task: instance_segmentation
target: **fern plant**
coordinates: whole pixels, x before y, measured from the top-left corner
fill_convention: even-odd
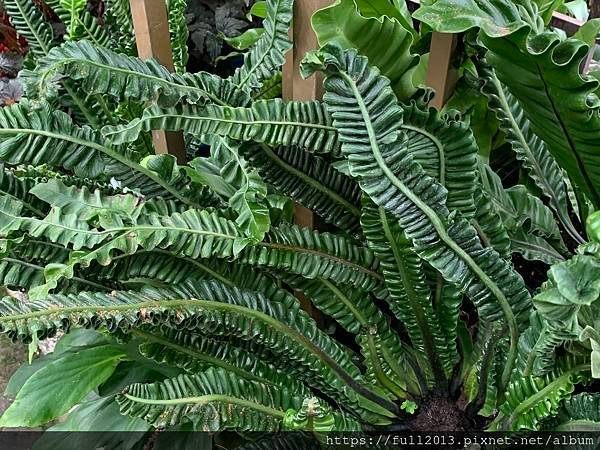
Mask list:
[[[506,136],[543,195],[522,184],[505,189],[499,177],[479,155],[474,132],[457,113],[441,114],[424,106],[426,98],[414,72],[426,57],[413,52],[412,42],[420,37],[403,11],[376,19],[358,10],[353,0],[342,0],[314,17],[322,48],[304,58],[303,75],[324,72],[324,101],[296,102],[259,98],[285,61],[293,0],[268,0],[263,33],[232,77],[223,79],[207,73],[172,74],[153,61],[144,61],[80,40],[52,48],[22,75],[27,99],[0,112],[0,157],[4,164],[0,181],[1,275],[6,295],[0,302],[0,331],[34,348],[40,340],[64,334],[55,351],[17,372],[7,390],[17,398],[0,420],[0,426],[39,426],[77,406],[57,429],[174,429],[257,431],[299,430],[307,432],[249,443],[247,448],[310,448],[313,435],[333,430],[414,429],[468,430],[481,424],[489,430],[570,429],[573,420],[597,428],[598,326],[598,216],[588,218],[589,244],[581,236],[585,231],[571,219],[562,167],[570,172],[569,159],[554,158],[556,146],[543,131],[544,116],[536,118],[518,89],[503,79],[501,52],[514,36],[483,39],[484,94],[492,99]],[[70,85],[128,110],[130,120],[98,126],[78,123],[55,103],[62,89]],[[143,135],[157,129],[185,131],[189,146],[207,146],[211,152],[179,166],[170,155],[146,155],[135,145]],[[398,30],[406,65],[391,64],[361,39],[350,40],[352,28]],[[513,264],[512,253],[553,265],[547,283],[536,293]],[[293,201],[309,207],[324,221],[327,231],[305,229],[291,223]],[[572,184],[593,201],[593,187],[570,173]],[[350,20],[326,36],[318,31],[340,16]],[[316,321],[293,293],[300,293],[319,311]],[[580,63],[579,44],[571,43],[573,66]],[[449,412],[446,421],[430,422],[440,408]],[[518,11],[518,19],[527,24],[527,10]]]

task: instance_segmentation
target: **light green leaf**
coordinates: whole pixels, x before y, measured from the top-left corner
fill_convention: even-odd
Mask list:
[[[390,79],[392,88],[401,101],[406,101],[416,92],[416,88],[413,84],[413,72],[418,68],[419,56],[412,54],[410,49],[414,39],[406,28],[398,21],[396,17],[378,14],[361,14],[357,8],[354,0],[337,0],[334,4],[318,11],[312,16],[312,25],[321,46],[334,41],[345,49],[356,48],[360,54],[368,57],[371,64],[378,67],[382,73]],[[395,10],[388,1],[379,1],[379,4],[385,3],[391,10]]]
[[[79,17],[85,8],[87,4],[87,0],[60,0],[59,4],[62,8],[68,12],[69,16],[69,20],[67,26],[68,37],[72,39],[77,37],[79,33],[78,29],[80,21]]]
[[[264,1],[256,1],[252,6],[249,12],[248,11],[248,16],[252,16],[264,19],[266,18],[268,11],[268,7],[267,2],[263,0]]]
[[[444,33],[460,33],[475,27],[481,28],[487,34],[494,37],[505,36],[512,33],[526,24],[521,18],[518,6],[514,3],[501,0],[439,0],[431,4],[423,5],[413,14],[414,18],[426,24],[436,31]]]
[[[572,260],[566,263],[556,265],[551,268],[549,274],[550,278],[556,285],[560,294],[573,303],[579,305],[588,305],[597,300],[600,296],[600,261],[593,257],[585,255],[578,255]]]
[[[588,21],[574,33],[572,37],[578,39],[582,41],[591,47],[595,44],[599,33],[600,33],[600,18],[595,18]]]
[[[587,227],[587,232],[591,240],[596,241],[594,242],[600,243],[600,210],[590,215],[586,221]]]
[[[414,28],[411,16],[404,0],[392,0],[392,3],[388,0],[353,0],[359,11],[364,17],[381,19],[384,16],[395,19],[402,24],[405,30],[409,31],[413,36],[415,40],[418,40],[418,34]]]
[[[223,36],[223,38],[230,46],[239,51],[245,50],[254,45],[265,32],[264,28],[252,28],[247,30],[243,33],[235,37],[231,37]]]
[[[228,198],[229,205],[237,214],[236,225],[249,237],[261,242],[270,227],[270,219],[268,207],[265,200],[267,193],[267,186],[256,170],[252,169],[240,154],[239,144],[225,138],[215,137],[212,141],[211,153],[213,162],[220,166],[220,173],[224,181],[234,188],[235,192]]]
[[[584,22],[588,20],[589,14],[588,5],[585,0],[571,0],[573,1],[565,2],[559,9],[560,11],[569,15],[577,19]]]
[[[126,357],[122,349],[111,345],[107,345],[81,349],[80,351],[66,353],[54,361],[43,367],[27,380],[17,395],[15,401],[0,419],[0,427],[19,427],[23,426],[32,427],[42,425],[62,415],[81,400],[93,389],[107,379],[115,369],[118,363]]]
[[[144,435],[151,427],[142,420],[121,415],[117,404],[112,397],[107,398],[94,398],[81,403],[76,409],[69,413],[68,417],[65,421],[51,427],[35,443],[31,450],[76,450],[98,448],[132,448]]]

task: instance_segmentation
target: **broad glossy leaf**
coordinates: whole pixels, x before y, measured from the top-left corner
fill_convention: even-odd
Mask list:
[[[312,25],[317,35],[320,46],[334,41],[346,49],[356,48],[359,53],[369,58],[370,63],[379,68],[382,74],[390,79],[392,89],[401,101],[407,101],[417,90],[412,81],[413,73],[419,63],[419,56],[411,53],[411,47],[414,38],[410,32],[414,32],[413,27],[408,28],[398,20],[403,16],[394,13],[395,9],[388,0],[378,0],[367,2],[372,7],[373,3],[383,6],[385,10],[374,9],[362,14],[357,7],[354,0],[337,0],[334,4],[318,11],[312,16]]]
[[[59,339],[53,352],[35,359],[30,363],[23,364],[11,377],[5,389],[4,395],[13,397],[16,396],[27,380],[39,370],[43,367],[56,360],[65,352],[76,352],[79,347],[85,347],[99,345],[105,345],[109,343],[109,339],[104,335],[94,330],[80,329],[76,329]]]
[[[522,20],[517,4],[500,0],[439,0],[430,4],[421,6],[413,15],[414,18],[426,24],[436,31],[446,33],[460,33],[475,27],[481,28],[487,34],[494,37],[505,36],[526,25]]]
[[[600,18],[594,18],[589,20],[574,33],[572,37],[581,40],[589,46],[595,45],[598,35],[600,32]]]
[[[250,28],[243,33],[238,36],[232,37],[224,37],[224,39],[229,45],[237,50],[245,50],[256,43],[260,37],[264,34],[265,30],[262,28]]]
[[[110,345],[88,347],[75,352],[69,352],[62,355],[33,374],[25,383],[17,395],[15,401],[4,413],[0,420],[0,426],[7,427],[14,427],[25,426],[32,427],[41,425],[62,415],[81,400],[93,389],[103,382],[111,375],[119,361],[125,358],[122,348]]]
[[[561,40],[556,34],[549,32],[537,35],[530,34],[530,28],[524,28],[510,37],[493,39],[482,35],[483,42],[490,50],[486,59],[492,64],[499,78],[521,105],[531,123],[531,130],[542,139],[557,162],[586,194],[594,205],[600,205],[600,162],[597,152],[597,137],[600,132],[600,101],[596,92],[600,82],[579,73],[579,68],[588,51],[588,46],[577,39]]]
[[[81,403],[77,408],[70,412],[66,420],[49,428],[35,443],[31,450],[80,450],[84,448],[102,448],[106,450],[117,450],[121,448],[133,448],[135,444],[143,438],[146,432],[150,430],[150,425],[140,419],[132,418],[120,414],[118,404],[111,398],[94,398]]]

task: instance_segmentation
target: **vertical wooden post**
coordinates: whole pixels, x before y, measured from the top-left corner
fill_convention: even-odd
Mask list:
[[[322,98],[323,92],[322,85],[323,77],[319,72],[305,81],[300,74],[300,64],[306,53],[319,47],[318,42],[311,25],[311,18],[314,12],[332,3],[334,0],[297,0],[294,4],[294,17],[293,28],[290,33],[293,43],[293,48],[287,55],[283,70],[283,86],[282,90],[284,99],[303,101]],[[302,227],[314,228],[316,226],[315,215],[308,209],[296,203],[294,215],[294,220],[296,224]],[[319,325],[323,325],[323,317],[318,310],[314,309],[311,302],[302,295],[298,294],[303,309],[311,315]]]
[[[172,51],[171,47],[166,4],[164,0],[130,0],[130,5],[139,57],[143,59],[153,58],[172,72],[174,69]],[[153,140],[156,154],[163,154],[167,153],[175,156],[179,163],[185,163],[186,159],[184,139],[182,132],[169,132],[156,129],[153,133]]]
[[[429,64],[427,75],[427,85],[435,90],[436,93],[430,104],[430,105],[440,110],[453,92],[457,80],[458,72],[452,63],[457,44],[457,36],[452,34],[433,32],[431,42]]]
[[[294,25],[291,34],[293,42],[293,49],[288,53],[283,70],[283,95],[285,99],[302,101],[322,98],[323,93],[322,86],[323,77],[319,72],[306,80],[301,77],[299,68],[302,60],[307,52],[318,48],[318,42],[311,25],[311,18],[314,12],[332,3],[333,0],[301,0],[294,3]],[[311,228],[315,226],[315,216],[311,211],[300,205],[296,205],[295,212],[295,221],[298,225]]]

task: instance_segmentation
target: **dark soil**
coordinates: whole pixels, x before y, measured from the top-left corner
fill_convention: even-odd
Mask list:
[[[463,412],[458,409],[457,405],[448,398],[438,397],[433,397],[419,407],[417,416],[411,425],[411,430],[419,432],[430,432],[434,430],[437,432],[445,432],[464,431],[466,426],[466,419]]]

